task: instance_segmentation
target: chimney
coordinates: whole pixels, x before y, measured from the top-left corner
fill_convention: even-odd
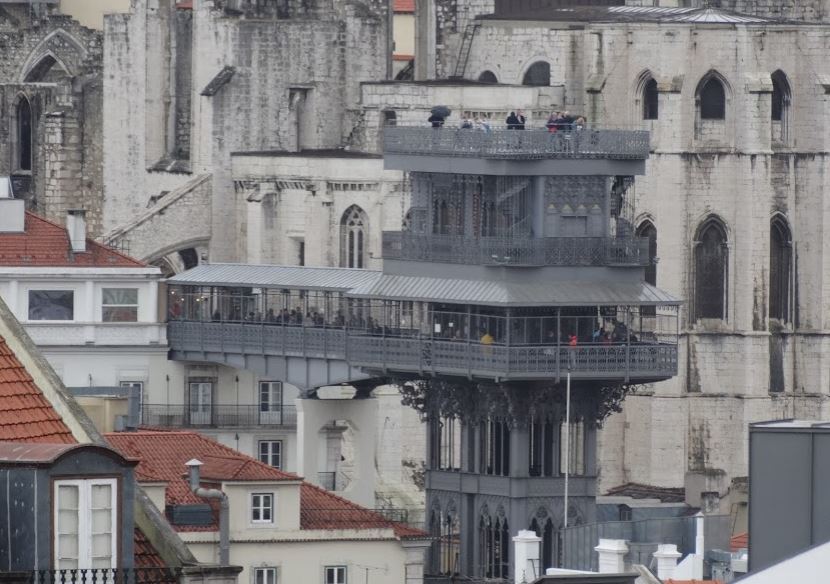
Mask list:
[[[10,177],[4,176],[0,178],[0,233],[23,233],[25,230],[25,201],[22,199],[14,199],[13,186]]]
[[[682,554],[677,551],[677,546],[673,544],[659,544],[657,550],[653,555],[657,562],[657,577],[661,580],[666,581],[672,578],[674,575],[678,560]]]
[[[594,548],[598,553],[598,573],[617,574],[625,572],[625,557],[628,553],[629,549],[626,540],[600,539],[599,545]]]
[[[517,584],[533,582],[544,574],[545,567],[540,565],[540,546],[542,539],[537,536],[535,532],[528,530],[520,530],[516,536],[512,538],[514,545],[514,582]]]
[[[86,231],[85,210],[67,210],[66,226],[70,242],[72,252],[81,253],[87,251],[86,246]]]
[[[189,481],[191,490],[195,492],[200,486],[200,467],[204,464],[197,459],[194,458],[185,463],[185,465],[188,469]]]

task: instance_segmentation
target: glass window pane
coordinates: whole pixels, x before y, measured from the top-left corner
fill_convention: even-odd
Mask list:
[[[58,535],[59,551],[59,558],[78,559],[78,535]]]
[[[112,513],[110,509],[94,509],[92,512],[92,533],[110,533],[112,530]]]
[[[108,557],[111,555],[112,545],[112,534],[108,533],[98,534],[92,536],[92,557]]]
[[[102,308],[102,322],[137,322],[137,307],[108,307],[106,306]]]
[[[78,569],[78,563],[77,559],[59,558],[57,566],[59,570],[63,570]]]
[[[103,569],[114,567],[112,565],[112,556],[103,556],[101,557],[92,557],[92,568]]]
[[[102,292],[102,301],[104,305],[138,305],[138,290],[134,288],[105,288]]]
[[[79,498],[78,487],[74,485],[60,485],[58,491],[59,509],[72,509],[77,510]]]
[[[29,305],[28,316],[29,320],[73,320],[74,316],[74,292],[70,290],[29,290]]]
[[[93,485],[91,489],[91,504],[93,509],[110,509],[112,506],[112,486],[109,484],[104,484],[102,485]]]

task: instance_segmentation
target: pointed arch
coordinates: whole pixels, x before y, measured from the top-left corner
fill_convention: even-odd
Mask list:
[[[702,221],[696,232],[694,244],[694,320],[705,319],[727,319],[728,277],[729,256],[728,235],[725,223],[717,215],[711,215]]]
[[[727,81],[720,73],[715,70],[710,70],[701,79],[696,89],[695,96],[698,118],[702,120],[725,120],[727,112],[727,104],[728,98],[731,94],[731,90]]]
[[[770,225],[770,250],[768,315],[770,319],[776,319],[782,323],[792,322],[792,282],[793,268],[792,235],[787,218],[778,212],[772,217]]]
[[[636,236],[644,239],[648,239],[648,257],[649,261],[645,271],[645,281],[652,285],[656,285],[657,281],[656,267],[657,253],[657,230],[652,219],[644,219],[637,227],[635,231]]]
[[[771,102],[771,118],[772,138],[773,142],[787,143],[789,140],[789,130],[791,123],[791,112],[792,90],[787,75],[780,69],[771,74],[772,87]]]
[[[367,267],[368,249],[368,216],[359,205],[351,205],[342,215],[340,224],[341,228],[341,240],[340,244],[341,254],[341,267],[358,268],[363,268]]]
[[[637,103],[641,119],[646,120],[655,120],[659,119],[659,96],[657,82],[651,71],[647,69],[640,73],[635,84],[635,103]]]
[[[14,154],[14,165],[17,170],[30,172],[33,168],[34,138],[34,116],[32,106],[27,96],[21,94],[18,98],[14,111],[15,112],[14,125],[16,130],[14,134],[15,143]]]
[[[73,77],[77,75],[78,71],[87,55],[87,51],[83,44],[72,35],[63,29],[57,29],[46,35],[30,53],[20,70],[19,82],[33,82],[42,81],[42,77],[37,77],[48,72],[57,64],[68,76]],[[40,69],[49,64],[44,70]],[[55,61],[50,63],[50,59]]]

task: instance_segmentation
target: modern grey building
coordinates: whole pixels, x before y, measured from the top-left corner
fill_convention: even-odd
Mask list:
[[[253,369],[297,385],[312,397],[316,386],[344,382],[356,383],[361,393],[381,383],[398,382],[406,402],[421,410],[428,421],[427,520],[435,541],[429,572],[506,579],[511,572],[511,536],[521,529],[534,529],[542,538],[543,565],[557,564],[559,527],[595,520],[596,425],[618,405],[633,385],[667,379],[677,373],[677,299],[646,281],[646,268],[653,264],[648,239],[635,238],[631,225],[633,176],[643,173],[649,147],[647,132],[562,128],[557,132],[406,127],[388,127],[384,136],[386,168],[408,171],[411,197],[400,231],[383,233],[383,270],[219,265],[202,266],[172,278],[170,337],[173,358],[219,362]],[[355,231],[347,248],[361,254],[363,232]],[[571,378],[570,426],[566,429],[566,379]],[[567,514],[564,503],[566,470],[570,475]]]
[[[749,572],[757,572],[800,553],[815,545],[830,541],[830,494],[825,490],[830,481],[830,422],[786,420],[750,424],[749,439],[750,474],[749,489]]]

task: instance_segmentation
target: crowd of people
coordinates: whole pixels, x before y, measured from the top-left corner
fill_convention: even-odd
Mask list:
[[[549,116],[543,127],[538,129],[544,129],[551,133],[562,132],[580,131],[586,127],[587,121],[586,116],[573,116],[567,111],[553,111]],[[489,118],[478,116],[473,117],[469,112],[463,112],[458,128],[463,129],[473,129],[489,132],[493,129]],[[509,130],[526,130],[528,125],[526,117],[523,110],[511,111],[505,120],[505,127]],[[441,111],[433,111],[427,121],[435,128],[445,127],[447,115]]]

